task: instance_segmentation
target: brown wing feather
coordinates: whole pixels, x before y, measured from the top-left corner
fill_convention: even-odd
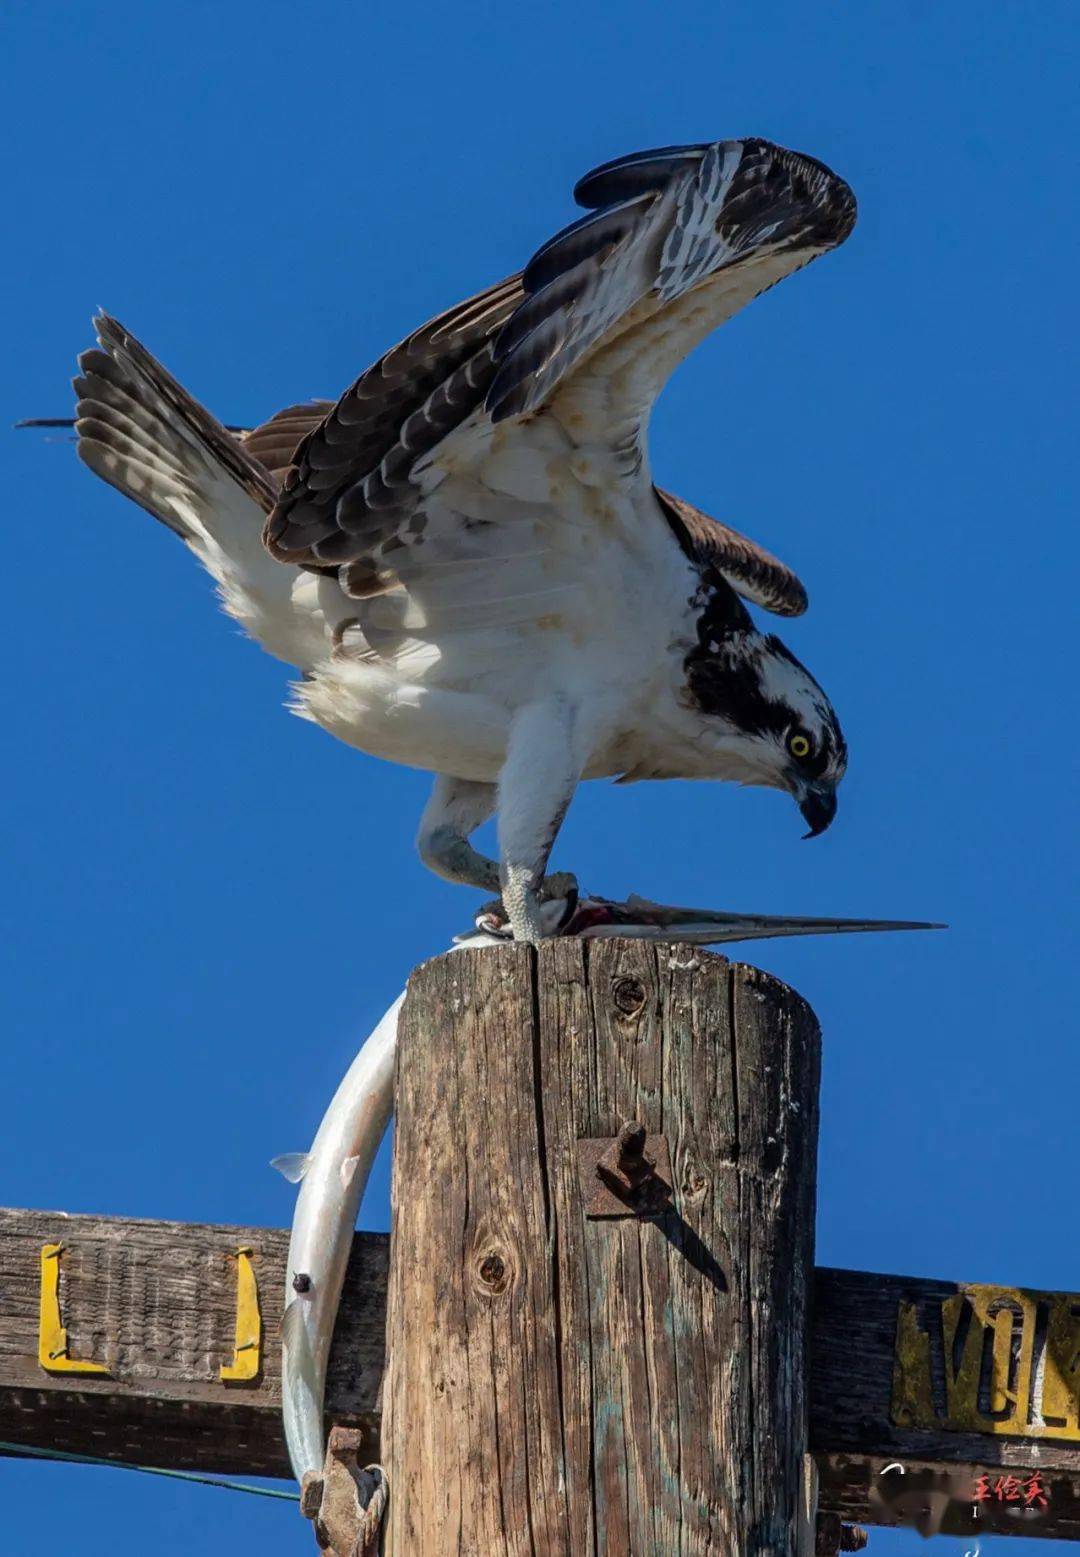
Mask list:
[[[313,400],[309,402],[286,407],[258,426],[240,434],[245,451],[260,462],[274,477],[276,484],[280,485],[300,442],[321,422],[334,407],[333,400]]]
[[[304,565],[352,565],[367,579],[371,551],[394,530],[402,508],[410,507],[415,491],[409,477],[416,460],[443,440],[482,404],[495,370],[493,347],[498,332],[522,297],[520,277],[514,276],[465,301],[421,327],[368,369],[303,440],[284,479],[282,493],[266,524],[265,539],[272,554],[281,560]],[[354,581],[360,593],[366,592],[359,577]]]
[[[807,591],[797,576],[764,548],[681,499],[657,487],[656,495],[683,550],[698,564],[716,569],[740,596],[775,614],[796,617],[806,611],[808,604]]]

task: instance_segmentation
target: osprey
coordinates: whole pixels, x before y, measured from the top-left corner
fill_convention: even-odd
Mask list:
[[[354,747],[437,775],[417,840],[423,860],[440,875],[501,895],[514,937],[532,942],[551,929],[544,902],[573,899],[573,877],[544,877],[550,849],[580,779],[713,778],[780,788],[794,797],[814,836],[832,821],[847,752],[837,719],[823,690],[779,638],[757,629],[744,601],[788,617],[804,612],[808,597],[796,576],[761,547],[653,483],[646,440],[652,404],[671,372],[696,344],[750,300],[848,237],[857,211],[851,189],[820,162],[756,138],[650,150],[602,165],[580,181],[574,195],[587,214],[541,247],[523,270],[423,325],[366,371],[339,399],[289,407],[255,430],[227,429],[192,399],[129,333],[107,315],[97,319],[100,347],[81,356],[76,427],[80,457],[96,472],[177,532],[217,580],[223,605],[268,651],[302,670],[292,708]],[[469,837],[496,813],[499,862],[479,854]]]

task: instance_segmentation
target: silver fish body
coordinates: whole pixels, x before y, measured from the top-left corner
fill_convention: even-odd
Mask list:
[[[287,1300],[282,1329],[282,1412],[287,1448],[294,1475],[301,1483],[306,1473],[323,1471],[324,1451],[323,1407],[327,1362],[358,1210],[378,1147],[386,1131],[392,1110],[394,1060],[399,1012],[405,997],[402,991],[364,1043],[336,1091],[306,1156],[275,1159],[275,1166],[300,1184],[290,1240],[287,1270]]]

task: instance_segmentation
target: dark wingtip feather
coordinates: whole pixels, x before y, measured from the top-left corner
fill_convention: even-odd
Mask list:
[[[129,338],[128,333],[116,318],[99,309],[92,321],[97,336],[102,345],[110,345],[123,347]]]
[[[669,178],[674,168],[681,162],[700,158],[709,147],[704,144],[669,146],[635,153],[601,164],[583,176],[574,187],[575,203],[585,207],[594,208],[628,200],[637,195],[652,191]]]
[[[493,422],[497,423],[523,413],[538,402],[564,354],[558,316],[539,312],[534,318],[524,321],[530,326],[500,363],[488,389],[485,406]]]
[[[560,275],[622,241],[630,231],[635,217],[641,214],[643,202],[655,192],[651,191],[602,210],[593,211],[561,230],[537,250],[528,263],[522,275],[522,285],[527,293],[534,294]]]

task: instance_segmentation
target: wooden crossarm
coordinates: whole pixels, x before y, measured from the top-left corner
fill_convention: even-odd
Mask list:
[[[280,1340],[288,1235],[285,1229],[199,1225],[0,1209],[0,1440],[161,1467],[276,1476],[288,1475],[280,1424]],[[821,1507],[862,1523],[887,1523],[920,1497],[942,1507],[940,1530],[960,1535],[999,1530],[1080,1540],[1080,1434],[1075,1389],[1080,1297],[821,1268],[816,1273],[811,1374],[811,1441],[821,1474]],[[377,1445],[389,1241],[385,1235],[359,1233],[354,1242],[329,1371],[328,1416],[370,1432],[372,1459]],[[60,1243],[58,1303],[71,1357],[109,1368],[107,1373],[47,1372],[39,1361],[43,1247]],[[220,1377],[236,1359],[240,1249],[248,1249],[262,1318],[258,1368],[250,1382]],[[1014,1358],[1011,1400],[991,1400],[982,1358],[1006,1347]],[[1026,1488],[1037,1471],[1048,1506],[1025,1510]],[[982,1523],[974,1526],[968,1494],[985,1475]],[[946,1384],[943,1326],[952,1325],[955,1365]],[[1049,1433],[1031,1418],[1040,1405],[1053,1422]],[[936,1413],[935,1423],[910,1419],[922,1409]],[[979,1415],[979,1395],[997,1419]],[[974,1394],[969,1365],[978,1356]]]

